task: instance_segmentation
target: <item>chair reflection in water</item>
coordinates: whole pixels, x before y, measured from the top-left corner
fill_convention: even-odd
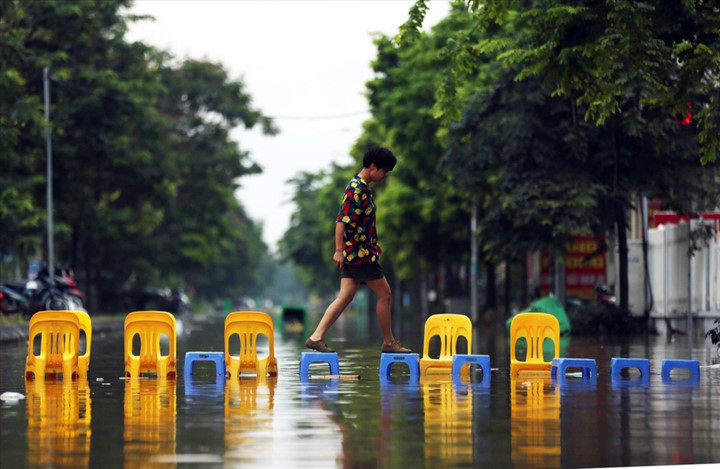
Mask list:
[[[91,395],[87,380],[82,378],[75,381],[67,380],[59,381],[27,380],[25,384],[27,397],[27,467],[89,467],[91,444]]]
[[[471,354],[472,338],[472,323],[467,316],[456,314],[436,314],[431,316],[425,321],[423,355],[420,361],[420,376],[435,375],[451,375],[453,363],[453,357],[457,352],[459,340],[463,339],[466,343],[466,354]],[[439,357],[435,358],[430,357],[431,340],[438,338],[440,342],[440,348]]]
[[[159,378],[166,378],[175,379],[177,375],[176,354],[176,322],[174,316],[168,312],[154,311],[138,311],[127,314],[124,325],[125,376],[135,378],[145,375],[154,374]],[[163,354],[161,341],[168,340],[168,354]],[[139,354],[134,354],[134,339],[139,337]]]
[[[552,359],[560,356],[560,327],[557,318],[551,314],[530,312],[517,314],[511,322],[510,331],[510,344],[511,358],[510,371],[511,379],[521,374],[527,376],[550,376]],[[524,339],[527,347],[525,360],[518,360],[517,347],[519,339]],[[554,349],[553,356],[546,361],[543,350],[546,340],[552,340]]]
[[[248,372],[253,373],[257,376],[277,376],[278,369],[277,360],[274,354],[274,343],[273,339],[274,329],[272,319],[268,314],[260,312],[232,312],[225,318],[224,335],[225,359],[227,378],[238,378],[241,373]],[[268,355],[264,357],[258,357],[258,339],[261,335],[266,337],[268,344]],[[239,340],[239,355],[232,355],[231,344],[235,345],[235,340]]]
[[[511,419],[512,459],[513,465],[520,467],[561,467],[561,422],[560,418],[561,396],[550,377],[540,378],[536,377],[519,379],[511,377],[510,383],[511,399]]]
[[[157,379],[129,379],[125,381],[124,400],[124,467],[131,469],[139,467],[146,467],[155,462],[160,463],[166,457],[172,460],[176,453],[176,384],[175,380]],[[153,462],[152,458],[160,458]]]
[[[426,467],[441,467],[472,466],[479,462],[474,460],[473,428],[473,395],[471,391],[457,392],[450,376],[432,376],[424,377],[421,381],[423,400],[425,441],[424,446]]]
[[[266,451],[271,452],[278,450],[274,447],[274,439],[266,437],[276,431],[274,425],[274,395],[277,384],[277,379],[267,377],[262,374],[255,377],[243,377],[227,380],[225,386],[225,402],[224,409],[225,419],[224,428],[225,450],[225,464],[241,466],[246,465],[256,465],[261,459],[251,461],[252,455],[258,456]]]
[[[57,379],[59,373],[63,374],[63,379],[75,379],[81,376],[87,377],[87,368],[89,361],[91,329],[84,329],[88,338],[86,353],[81,361],[79,354],[79,348],[81,325],[78,312],[70,311],[40,311],[33,315],[29,324],[28,354],[26,359],[25,372],[25,379],[44,379],[46,375]],[[40,342],[39,347],[39,354],[35,354],[35,343],[38,338]],[[87,321],[83,320],[81,327],[88,328],[89,315]]]

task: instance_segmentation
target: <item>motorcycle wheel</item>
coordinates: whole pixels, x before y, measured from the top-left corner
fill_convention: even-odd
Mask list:
[[[68,303],[64,295],[60,294],[53,294],[46,300],[44,305],[47,310],[52,310],[59,311],[68,309]]]

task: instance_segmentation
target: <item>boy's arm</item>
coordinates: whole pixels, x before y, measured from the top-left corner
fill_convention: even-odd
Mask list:
[[[344,262],[343,252],[345,224],[341,221],[337,221],[335,227],[335,251],[333,255],[333,260],[338,267],[341,268]]]

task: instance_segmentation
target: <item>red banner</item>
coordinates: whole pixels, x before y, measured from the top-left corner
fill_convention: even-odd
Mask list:
[[[604,251],[596,253],[599,247],[597,241],[591,237],[576,235],[571,242],[566,245],[567,255],[565,266],[566,297],[575,297],[589,299],[594,299],[596,295],[595,288],[597,284],[606,282],[606,256]],[[549,254],[545,250],[541,256],[541,289],[544,296],[550,292],[550,287],[552,283]],[[587,257],[595,253],[591,258]]]

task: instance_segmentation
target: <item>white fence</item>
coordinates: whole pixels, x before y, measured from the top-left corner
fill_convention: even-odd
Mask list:
[[[648,245],[648,266],[653,303],[650,313],[664,316],[682,314],[720,311],[720,235],[715,230],[715,235],[708,242],[700,241],[698,250],[690,254],[690,232],[695,229],[702,223],[712,223],[711,221],[691,220],[690,224],[681,221],[678,225],[668,224],[649,230]]]

